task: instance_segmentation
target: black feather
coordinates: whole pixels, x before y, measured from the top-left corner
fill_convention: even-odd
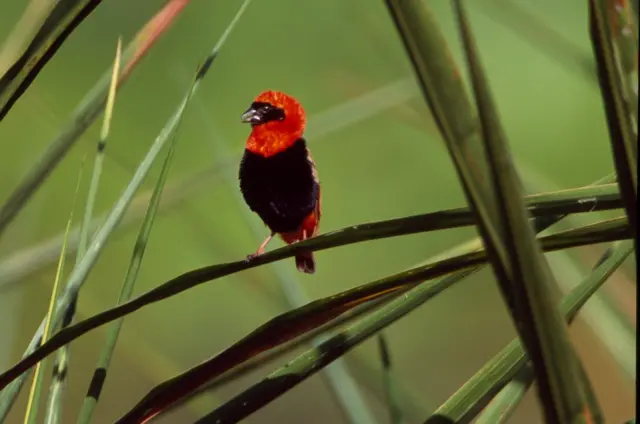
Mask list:
[[[313,165],[309,158],[309,154],[304,138],[300,138],[290,147],[284,151],[269,157],[264,157],[245,149],[240,166],[239,178],[241,191],[246,202],[252,211],[256,212],[270,229],[277,233],[288,232],[297,230],[307,216],[315,209],[319,195],[319,184],[314,178]]]

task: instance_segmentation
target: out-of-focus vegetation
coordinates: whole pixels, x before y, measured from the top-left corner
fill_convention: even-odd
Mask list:
[[[383,1],[308,1],[252,2],[192,100],[180,126],[180,141],[138,278],[136,295],[194,268],[241,259],[260,243],[258,216],[247,216],[237,201],[237,184],[233,181],[248,130],[238,120],[255,95],[269,87],[293,94],[302,102],[309,116],[307,135],[322,183],[324,212],[321,233],[361,223],[466,206],[466,200],[445,145],[414,78],[412,67]],[[501,120],[527,193],[545,192],[587,185],[615,170],[589,33],[587,3],[539,2],[535,8],[520,0],[467,1],[473,31]],[[355,244],[318,252],[316,276],[295,274],[291,259],[224,277],[127,316],[93,423],[111,423],[129,409],[152,387],[217,353],[294,304],[280,283],[284,273],[310,299],[325,297],[406,269],[479,234],[471,226]],[[392,368],[383,369],[375,339],[364,342],[346,355],[340,373],[353,377],[354,388],[378,423],[389,420],[388,401],[392,398],[406,423],[421,422],[517,334],[488,266],[385,330],[386,344],[392,355]],[[165,2],[104,0],[63,45],[0,124],[0,205],[69,118],[79,101],[112,64],[118,36],[126,43]],[[167,33],[160,38],[118,93],[94,214],[108,213],[151,144],[182,99],[196,66],[209,52],[241,4],[237,2],[190,2]],[[17,362],[45,313],[61,242],[46,245],[63,232],[75,190],[79,164],[87,152],[93,155],[101,126],[97,119],[0,237],[0,371]],[[634,415],[636,263],[628,259],[582,311],[569,331],[608,422],[621,422]],[[115,305],[147,202],[140,198],[107,244],[79,297],[77,321]],[[246,420],[249,422],[347,422],[335,382],[314,376]],[[106,333],[104,326],[72,343],[63,423],[75,421]],[[282,358],[159,417],[158,422],[191,422],[278,367]],[[599,244],[546,254],[561,292],[566,293],[586,277],[608,245]],[[464,77],[467,73],[450,1],[428,2]],[[6,40],[27,5],[14,1],[0,5],[0,40]],[[539,423],[542,416],[534,391],[530,391],[510,419],[520,424]],[[571,215],[558,226],[568,228],[622,215],[622,210]],[[23,390],[7,422],[22,422],[27,390]],[[148,197],[163,164],[156,162],[139,195]],[[75,216],[81,216],[89,179],[85,177]],[[77,244],[77,233],[70,240],[70,255]]]

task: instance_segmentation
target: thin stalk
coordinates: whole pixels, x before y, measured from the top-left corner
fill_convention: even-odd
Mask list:
[[[597,74],[604,106],[612,150],[612,154],[618,177],[618,181],[632,229],[637,233],[637,132],[635,138],[631,117],[625,102],[625,88],[616,59],[615,50],[612,38],[611,19],[609,12],[608,0],[589,0],[589,6],[590,34],[596,61]],[[627,98],[632,95],[628,93]]]
[[[153,416],[170,406],[181,401],[184,397],[197,390],[208,381],[257,355],[331,321],[345,312],[363,303],[378,299],[391,293],[396,293],[413,287],[418,283],[457,271],[456,275],[465,274],[471,269],[476,270],[478,265],[486,262],[486,253],[482,247],[474,244],[467,249],[459,248],[459,252],[468,252],[451,257],[447,257],[407,271],[399,273],[311,303],[302,308],[281,315],[271,320],[219,354],[181,374],[157,386],[125,416],[125,419],[140,419]],[[544,248],[566,248],[567,235],[572,234],[570,243],[586,241],[585,236],[592,232],[584,228],[573,230],[542,238]],[[434,294],[449,286],[444,284],[433,286]],[[589,236],[590,241],[595,241]]]
[[[317,300],[303,307],[280,316],[254,331],[255,342],[265,343],[264,337],[269,348],[287,341],[308,330],[325,323],[355,306],[407,287],[413,283],[477,265],[486,261],[485,251],[476,248],[471,252],[437,262],[335,295],[321,301]],[[205,282],[264,264],[291,257],[300,251],[315,251],[329,247],[326,236],[318,236],[311,239],[271,251],[250,262],[245,260],[193,270],[155,288],[121,305],[95,315],[58,333],[39,348],[26,356],[18,363],[0,375],[0,389],[5,387],[42,359],[59,348],[93,329],[131,313],[149,304],[168,298]],[[552,251],[589,244],[628,239],[631,235],[630,230],[623,217],[540,238],[544,251]],[[235,365],[243,359],[237,354],[225,356],[224,361],[231,360]],[[255,347],[244,346],[254,355],[259,353]],[[296,324],[296,320],[302,318],[306,313],[309,320]],[[353,240],[341,239],[343,244]]]
[[[88,194],[86,201],[83,219],[80,229],[79,243],[76,253],[75,264],[77,265],[86,251],[86,247],[88,243],[92,217],[104,159],[104,151],[106,147],[115,100],[117,82],[122,52],[122,44],[120,36],[117,43],[111,81],[101,130],[97,145],[97,149],[94,161],[93,171]],[[61,422],[64,392],[68,373],[69,355],[69,345],[67,345],[58,351],[55,359],[49,398],[46,410],[45,424],[57,424]],[[71,302],[64,313],[61,328],[65,328],[72,323],[77,309],[78,295]]]
[[[118,304],[126,302],[131,296],[135,285],[157,211],[175,150],[177,137],[175,131],[170,146],[155,187],[133,249],[132,256],[119,295]],[[80,424],[89,424],[106,380],[108,370],[118,337],[125,320],[121,319],[114,322],[108,330],[106,341],[95,369],[77,421]],[[195,78],[189,88],[189,92],[195,82]]]
[[[30,169],[0,208],[0,237],[27,202],[60,162],[78,139],[97,117],[104,107],[106,100],[110,83],[111,70],[108,70],[79,104],[72,114],[68,123],[62,130],[49,144],[45,152]],[[122,85],[159,37],[165,33],[189,2],[189,0],[167,0],[162,9],[152,17],[138,33],[124,51],[118,85]],[[5,415],[4,409],[0,404],[0,421]],[[59,2],[60,5],[68,2]],[[97,0],[85,0],[94,2]]]
[[[387,405],[389,412],[389,424],[401,424],[404,422],[403,417],[402,410],[400,409],[396,391],[391,360],[391,353],[386,338],[383,333],[379,333],[378,340],[379,354],[382,366],[383,384],[386,397]]]
[[[52,326],[52,317],[56,298],[60,281],[64,267],[66,243],[73,218],[73,211],[74,211],[84,166],[84,158],[81,163],[75,191],[65,232],[65,237],[59,259],[47,312],[44,322],[44,328],[42,337],[43,343],[48,339],[50,330]],[[24,424],[35,424],[39,407],[39,400],[46,361],[43,361],[36,366],[33,381],[29,393],[26,412],[24,419]]]
[[[198,420],[196,424],[214,423],[219,424],[234,423],[238,422],[317,372],[356,345],[408,313],[441,291],[436,287],[441,284],[445,289],[477,268],[465,271],[448,276],[438,281],[426,282],[418,285],[365,318],[344,330],[339,332],[317,348],[313,348],[301,354],[259,382]],[[628,243],[628,248],[619,255],[614,256],[615,260],[608,262],[601,273],[594,277],[590,277],[563,299],[563,307],[569,319],[572,319],[584,304],[616,267],[632,250]],[[134,415],[127,415],[116,422],[119,424],[127,422],[142,422]],[[460,422],[447,420],[446,422]],[[444,422],[441,420],[432,422]]]
[[[424,424],[434,424],[444,422],[453,422],[461,424],[471,423],[474,418],[505,385],[525,366],[528,361],[527,355],[520,341],[516,338],[487,363],[445,402],[426,420]],[[624,242],[618,244],[612,253],[602,257],[606,257],[582,283],[570,291],[563,299],[561,309],[564,316],[568,323],[572,322],[579,310],[634,250],[632,242]]]
[[[120,222],[125,212],[161,150],[174,132],[189,101],[196,91],[231,31],[250,2],[250,0],[245,0],[229,25],[210,54],[199,69],[195,82],[157,137],[141,162],[129,183],[111,211],[105,222],[98,231],[79,264],[75,266],[70,275],[64,292],[58,299],[52,321],[53,325],[57,325],[62,317],[62,313],[74,300],[93,266],[96,262],[106,242]],[[23,374],[8,387],[2,386],[2,393],[0,393],[0,422],[5,417],[27,374]],[[27,357],[35,351],[41,342],[44,325],[43,321],[27,348],[24,356]],[[176,11],[174,10],[164,15],[165,19],[175,16]],[[142,50],[137,52],[141,54],[146,50]],[[147,44],[152,41],[146,40]],[[163,25],[167,25],[166,21]]]
[[[67,38],[84,19],[100,4],[102,0],[68,0],[52,4],[39,4],[45,9],[40,13],[49,12],[47,17],[44,21],[31,42],[24,51],[6,71],[1,70],[2,78],[0,78],[0,123],[14,104],[32,83],[42,69],[60,47]]]
[[[589,385],[578,371],[579,360],[571,344],[565,322],[555,304],[552,291],[557,285],[550,268],[536,241],[535,233],[528,220],[528,214],[522,200],[521,180],[517,171],[490,92],[464,8],[460,0],[456,0],[454,4],[480,119],[490,178],[494,187],[496,205],[500,219],[496,219],[506,251],[506,262],[501,258],[504,275],[496,271],[505,300],[510,307],[516,327],[534,365],[538,387],[538,394],[543,406],[547,422],[558,424],[584,422],[586,405],[584,393]]]

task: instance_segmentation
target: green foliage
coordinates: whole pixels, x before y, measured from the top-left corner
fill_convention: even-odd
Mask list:
[[[637,121],[632,105],[638,106],[630,78],[637,41],[615,31],[611,23],[624,18],[621,14],[613,16],[605,0],[590,0],[590,29],[616,173],[588,186],[525,196],[521,174],[513,157],[462,1],[454,1],[454,12],[473,93],[472,102],[437,21],[427,3],[421,0],[385,0],[387,8],[409,58],[427,104],[449,154],[469,206],[350,226],[255,257],[190,270],[133,298],[132,295],[176,148],[176,131],[194,95],[228,37],[251,1],[245,0],[211,52],[198,68],[187,92],[154,141],[90,242],[89,235],[108,129],[102,132],[80,234],[76,264],[68,277],[66,286],[33,338],[21,360],[0,374],[0,422],[4,421],[30,369],[40,367],[48,356],[58,351],[59,360],[68,365],[66,350],[70,342],[105,324],[112,322],[77,424],[91,423],[125,316],[207,282],[290,258],[302,251],[318,251],[371,241],[474,226],[481,237],[400,272],[367,283],[346,281],[353,288],[311,301],[299,287],[303,284],[278,266],[274,269],[291,310],[276,316],[212,357],[156,386],[118,420],[119,424],[144,422],[182,405],[192,397],[237,379],[264,361],[280,357],[312,340],[311,346],[255,384],[203,415],[197,422],[235,423],[260,409],[321,370],[351,423],[376,423],[345,363],[339,368],[325,368],[370,337],[377,335],[389,421],[398,424],[406,420],[400,405],[390,353],[393,346],[381,335],[381,331],[471,275],[488,263],[519,335],[426,418],[425,423],[505,423],[535,381],[547,423],[602,423],[604,417],[583,365],[568,338],[567,328],[581,308],[633,251],[637,238]],[[106,73],[78,106],[72,117],[0,208],[0,236],[107,104],[103,128],[108,128],[115,89],[126,80],[141,59],[188,4],[189,0],[167,0],[157,14],[140,30],[110,74]],[[80,290],[163,148],[168,149],[138,234],[116,306],[71,324]],[[101,1],[75,1],[57,3],[30,47],[0,80],[0,121],[75,28]],[[613,243],[590,273],[558,304],[555,293],[557,280],[552,274],[545,253],[600,243]],[[610,219],[545,234],[541,233],[572,214],[610,210]],[[64,381],[53,379],[48,422],[60,422]],[[36,395],[28,413],[34,419],[38,404]],[[223,170],[226,180],[233,181],[236,175],[229,168]],[[218,152],[224,157],[223,143],[213,134]],[[256,240],[261,230],[253,228]],[[37,373],[35,389],[42,373]]]

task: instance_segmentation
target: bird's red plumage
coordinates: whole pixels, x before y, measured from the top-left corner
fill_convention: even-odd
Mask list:
[[[278,153],[290,147],[295,141],[301,137],[304,131],[306,123],[306,118],[304,110],[300,103],[293,97],[278,91],[269,90],[260,94],[254,101],[268,103],[278,108],[283,109],[286,117],[283,121],[276,121],[268,122],[262,125],[254,126],[246,144],[247,149],[264,157],[268,157]]]

